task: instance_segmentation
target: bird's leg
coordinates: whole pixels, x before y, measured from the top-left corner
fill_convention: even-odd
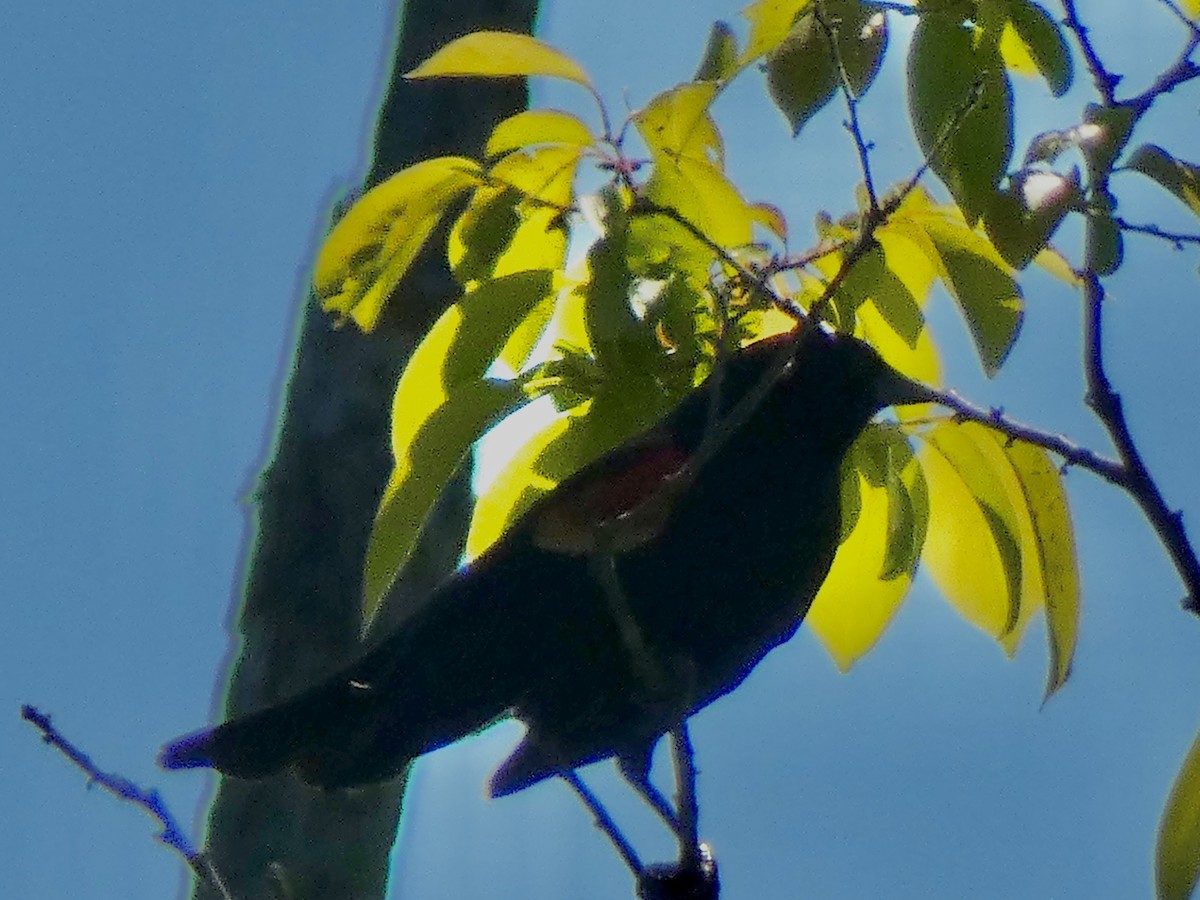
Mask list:
[[[640,881],[645,870],[634,848],[621,832],[607,810],[574,769],[568,769],[560,775],[569,784],[592,814],[599,829],[610,839],[618,853],[636,879]]]
[[[639,757],[621,755],[618,761],[618,769],[625,780],[660,817],[675,835],[680,835],[680,823],[675,811],[664,795],[649,779],[649,752]]]
[[[676,831],[680,845],[680,863],[686,868],[700,868],[704,856],[698,834],[698,807],[696,795],[696,771],[694,761],[694,754],[686,719],[683,719],[671,733],[672,741],[672,755],[675,767],[676,801],[678,824]]]

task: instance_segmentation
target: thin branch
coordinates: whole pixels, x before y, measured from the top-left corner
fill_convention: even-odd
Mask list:
[[[1105,293],[1098,277],[1093,271],[1082,272],[1085,307],[1084,365],[1088,390],[1085,400],[1109,433],[1120,457],[1123,470],[1122,485],[1140,507],[1169,554],[1184,584],[1187,593],[1183,607],[1200,616],[1200,564],[1185,531],[1181,513],[1169,509],[1156,483],[1150,475],[1133,438],[1123,411],[1122,399],[1113,388],[1105,372],[1103,356],[1103,306]]]
[[[838,30],[841,23],[832,24],[825,18],[822,4],[818,3],[814,8],[814,17],[824,31],[830,43],[832,60],[839,77],[839,87],[847,108],[849,119],[843,124],[853,137],[868,197],[870,215],[874,216],[879,214],[879,206],[869,159],[869,145],[864,139],[858,116],[858,99],[853,89],[840,47]]]
[[[1086,469],[1118,487],[1126,488],[1126,474],[1120,462],[1103,456],[1066,438],[1034,427],[1010,418],[998,409],[986,409],[971,403],[952,390],[927,388],[931,401],[952,411],[956,420],[975,422],[997,430],[1009,438],[1031,444],[1053,453],[1063,459],[1066,465]]]
[[[1172,244],[1176,250],[1183,250],[1185,244],[1193,244],[1200,245],[1200,234],[1168,231],[1152,224],[1139,224],[1131,223],[1117,216],[1114,220],[1123,231],[1143,234],[1164,240]]]
[[[1088,30],[1081,22],[1077,13],[1075,0],[1061,0],[1065,16],[1064,23],[1069,30],[1073,32],[1082,52],[1093,81],[1106,106],[1115,105],[1115,90],[1122,77],[1107,70],[1099,58],[1098,54],[1088,35]]]
[[[1200,76],[1200,67],[1190,58],[1200,44],[1200,32],[1193,28],[1189,40],[1172,65],[1161,72],[1150,87],[1142,93],[1126,102],[1135,108],[1139,114],[1144,113],[1161,96],[1172,91],[1177,87]]]
[[[158,822],[162,830],[156,839],[180,855],[199,878],[208,883],[226,900],[234,899],[206,854],[196,850],[174,820],[156,789],[147,791],[125,777],[100,770],[88,755],[58,731],[48,715],[29,704],[21,706],[21,717],[40,732],[43,741],[60,752],[87,776],[89,784],[96,784],[117,798],[138,806]]]
[[[1200,26],[1185,13],[1174,0],[1158,0],[1161,4],[1169,9],[1181,23],[1191,30],[1193,34],[1200,35]]]

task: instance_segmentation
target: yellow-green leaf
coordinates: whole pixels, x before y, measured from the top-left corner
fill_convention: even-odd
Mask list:
[[[1128,163],[1128,167],[1149,177],[1166,189],[1189,208],[1194,215],[1200,217],[1200,166],[1177,159],[1162,148],[1153,144],[1146,144],[1139,147],[1132,155]]]
[[[707,44],[693,81],[725,81],[738,71],[738,54],[737,39],[728,23],[718,20],[712,26]]]
[[[977,42],[974,30],[959,14],[932,11],[920,17],[910,47],[908,66],[908,91],[910,115],[919,146],[934,171],[950,191],[969,223],[974,223],[983,215],[999,182],[1007,168],[1013,146],[1011,90],[999,52],[984,42]]]
[[[560,212],[566,212],[573,202],[575,173],[585,148],[578,145],[553,145],[511,152],[495,163],[488,173],[489,180],[495,184],[514,188],[536,203],[549,206]]]
[[[1169,795],[1159,828],[1155,864],[1156,900],[1188,900],[1193,896],[1200,873],[1200,733],[1187,753]]]
[[[467,559],[475,559],[497,540],[539,499],[563,481],[608,451],[659,421],[671,405],[663,394],[650,392],[610,394],[590,400],[554,420],[530,437],[493,482],[478,498],[466,541]]]
[[[446,310],[418,346],[400,379],[394,396],[391,438],[395,464],[369,539],[364,574],[364,621],[369,624],[389,586],[410,555],[430,510],[458,463],[492,418],[519,396],[515,388],[508,389],[483,381],[483,376],[509,334],[553,289],[553,272],[524,272],[486,283]]]
[[[490,186],[478,188],[451,230],[447,246],[447,258],[457,280],[465,286],[518,272],[538,269],[561,270],[564,264],[567,245],[567,230],[561,213],[554,207],[528,201],[522,192],[512,187]]]
[[[1036,559],[1027,558],[1030,564],[1036,563],[1040,571],[1042,598],[1046,616],[1049,651],[1049,670],[1045,693],[1046,700],[1065,683],[1070,673],[1077,641],[1080,611],[1080,585],[1072,522],[1061,475],[1043,449],[1019,441],[1008,443],[1000,434],[993,434],[994,439],[1002,445],[1020,481],[1031,520],[1035,541]]]
[[[999,370],[1018,336],[1023,317],[1022,293],[1012,274],[1012,269],[988,240],[937,208],[931,208],[928,212],[911,214],[892,222],[892,229],[912,240],[936,268],[948,292],[962,313],[968,325],[985,371],[990,376]]]
[[[590,81],[585,71],[570,57],[534,38],[524,34],[494,31],[478,31],[459,38],[444,46],[404,77],[412,79],[453,76],[506,77],[517,76],[545,76],[561,78],[572,81],[591,89]]]
[[[952,606],[965,618],[999,641],[1018,623],[1021,577],[1018,539],[1000,511],[988,503],[1005,496],[1002,487],[980,459],[969,436],[950,433],[959,426],[948,424],[937,427],[921,449],[920,458],[929,489],[930,519],[923,557],[935,582]]]
[[[812,0],[760,0],[743,9],[742,14],[749,23],[750,29],[748,42],[741,59],[741,65],[745,66],[759,57],[774,50],[787,36],[799,15],[811,5]]]
[[[387,300],[451,204],[464,193],[482,182],[479,164],[463,157],[441,157],[421,162],[402,170],[363,195],[334,226],[319,252],[314,275],[314,290],[324,309],[341,319],[350,318],[364,331],[372,330]]]
[[[657,163],[663,158],[691,157],[718,166],[723,166],[724,152],[722,139],[708,111],[717,94],[718,86],[710,81],[679,85],[656,96],[641,110],[634,115],[632,120]]]
[[[563,144],[584,147],[590,146],[596,140],[588,128],[578,117],[562,111],[550,109],[525,110],[500,122],[494,129],[488,140],[485,152],[488,157],[495,157],[511,151],[529,146],[543,144]]]
[[[1048,246],[1036,255],[1033,262],[1054,277],[1071,286],[1079,286],[1080,280],[1070,263],[1060,251],[1053,247]]]
[[[832,566],[818,593],[806,618],[806,623],[829,653],[840,670],[845,672],[874,646],[895,615],[911,584],[911,574],[904,573],[888,581],[869,576],[883,570],[888,546],[889,518],[888,488],[872,486],[853,469],[852,477],[858,480],[860,506],[851,531],[839,547]]]

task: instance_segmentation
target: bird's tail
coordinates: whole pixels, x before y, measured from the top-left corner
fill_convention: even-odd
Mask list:
[[[381,699],[371,687],[345,678],[321,684],[288,701],[208,729],[189,734],[166,745],[160,753],[159,764],[168,769],[209,767],[231,776],[249,779],[264,778],[288,768],[295,768],[302,778],[321,787],[336,787],[386,779],[407,768],[408,757],[394,752],[397,744],[389,726],[393,719],[381,710]]]

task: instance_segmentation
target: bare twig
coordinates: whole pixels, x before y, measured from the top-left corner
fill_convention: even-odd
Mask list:
[[[40,732],[44,742],[58,750],[87,776],[89,783],[98,785],[114,796],[141,808],[159,823],[162,829],[157,839],[184,858],[196,875],[209,884],[226,900],[234,900],[208,857],[193,846],[174,820],[156,789],[147,791],[125,777],[99,769],[88,755],[59,732],[48,715],[29,704],[21,706],[21,717]]]
[[[1183,604],[1186,609],[1200,616],[1200,563],[1187,537],[1180,512],[1169,509],[1156,483],[1150,475],[1136,446],[1123,411],[1122,399],[1113,388],[1105,371],[1103,357],[1103,305],[1105,293],[1097,274],[1089,271],[1083,273],[1085,320],[1084,363],[1088,390],[1085,400],[1109,433],[1120,457],[1122,467],[1121,486],[1133,497],[1156,532],[1172,560],[1188,592]]]
[[[825,17],[822,3],[818,3],[814,8],[814,17],[824,31],[829,42],[832,59],[839,78],[839,86],[846,105],[849,118],[844,124],[853,137],[868,198],[870,216],[877,216],[880,211],[869,159],[869,145],[864,139],[858,116],[858,99],[853,89],[839,44],[839,31],[840,23],[831,23]]]
[[[1184,244],[1193,244],[1200,245],[1200,234],[1168,231],[1152,224],[1139,224],[1131,223],[1117,216],[1114,220],[1123,231],[1143,234],[1164,240],[1170,243],[1178,250],[1184,249]]]
[[[1064,23],[1069,30],[1073,32],[1082,52],[1094,84],[1104,101],[1105,105],[1115,105],[1115,90],[1122,77],[1107,70],[1099,58],[1098,54],[1088,35],[1088,30],[1081,22],[1077,13],[1075,0],[1061,0],[1065,16]]]
[[[1174,0],[1158,0],[1162,5],[1168,8],[1181,23],[1195,34],[1200,35],[1200,26],[1185,13]]]
[[[1190,58],[1200,44],[1200,31],[1193,29],[1189,40],[1172,65],[1161,72],[1149,88],[1126,102],[1137,110],[1140,116],[1161,96],[1172,91],[1177,87],[1200,76],[1200,67]]]

